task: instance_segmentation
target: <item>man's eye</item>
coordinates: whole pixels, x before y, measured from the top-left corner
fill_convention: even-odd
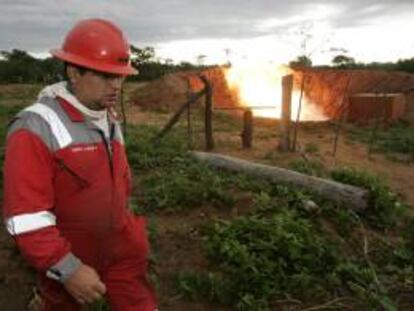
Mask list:
[[[118,75],[116,75],[108,73],[104,73],[103,76],[103,78],[108,79],[106,80],[114,79],[118,78]]]

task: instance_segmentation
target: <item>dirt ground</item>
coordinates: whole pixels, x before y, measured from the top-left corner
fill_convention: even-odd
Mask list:
[[[298,141],[302,151],[309,144],[316,146],[315,151],[311,153],[281,153],[277,151],[278,139],[277,121],[273,120],[255,119],[253,148],[249,150],[242,150],[241,145],[239,120],[231,121],[231,117],[224,116],[216,119],[214,124],[216,148],[214,152],[225,154],[249,160],[283,167],[287,167],[292,160],[304,158],[318,160],[328,169],[338,166],[348,166],[366,169],[377,174],[386,179],[392,190],[401,195],[409,205],[414,206],[414,193],[412,189],[414,177],[414,165],[392,161],[382,154],[375,154],[368,156],[367,146],[349,139],[344,135],[340,136],[336,157],[332,157],[333,141],[333,125],[328,123],[305,124],[300,127]],[[176,311],[197,310],[223,310],[216,306],[190,302],[186,300],[177,293],[172,277],[175,271],[195,267],[201,269],[207,265],[201,253],[201,244],[200,233],[195,229],[197,225],[213,217],[231,217],[234,210],[212,208],[208,206],[201,206],[195,210],[178,213],[163,212],[156,215],[158,234],[154,247],[155,257],[155,270],[157,278],[160,306],[160,310]],[[30,310],[29,305],[35,295],[33,293],[36,287],[35,276],[32,270],[25,265],[12,242],[3,229],[0,229],[0,310],[11,311]],[[135,123],[155,124],[161,127],[169,118],[171,114],[142,111],[137,107],[127,106],[128,122]],[[198,142],[197,148],[203,149],[202,128],[196,122],[195,126],[193,141]],[[249,198],[245,197],[245,201],[241,200],[237,204],[237,210],[242,210],[243,206],[247,206]]]

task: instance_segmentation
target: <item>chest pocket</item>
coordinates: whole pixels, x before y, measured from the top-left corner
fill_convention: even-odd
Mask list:
[[[106,179],[110,178],[110,166],[107,153],[104,146],[100,144],[84,144],[82,145],[72,146],[58,153],[55,158],[56,166],[55,185],[59,191],[70,195],[79,191],[105,183]]]
[[[66,164],[63,159],[56,159],[57,166],[61,172],[62,173],[66,173],[73,178],[73,180],[76,184],[78,188],[78,190],[81,190],[90,187],[91,183],[85,177],[78,175],[80,174]]]

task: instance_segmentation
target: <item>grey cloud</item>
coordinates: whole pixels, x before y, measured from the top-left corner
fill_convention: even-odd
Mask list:
[[[397,14],[401,10],[413,10],[414,6],[411,0],[366,0],[338,1],[320,0],[315,2],[303,0],[280,1],[270,0],[218,0],[146,0],[134,1],[130,0],[108,1],[101,0],[87,1],[75,0],[71,1],[65,0],[12,1],[0,0],[1,9],[0,14],[0,49],[20,48],[32,51],[43,51],[60,44],[66,31],[79,19],[96,16],[111,19],[120,25],[125,31],[131,40],[138,43],[153,44],[175,40],[201,38],[247,38],[267,34],[282,34],[292,27],[298,27],[294,23],[271,27],[265,31],[257,29],[257,25],[267,19],[284,19],[293,15],[300,15],[304,8],[312,8],[312,5],[339,5],[343,10],[340,15],[331,18],[329,22],[336,27],[342,27],[353,26],[366,23],[369,19],[380,15]]]

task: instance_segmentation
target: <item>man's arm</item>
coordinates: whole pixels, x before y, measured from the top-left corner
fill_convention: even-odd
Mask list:
[[[63,282],[80,266],[80,261],[70,252],[71,246],[59,233],[56,227],[56,218],[53,212],[54,197],[53,180],[53,156],[41,139],[23,128],[14,132],[9,136],[7,142],[4,169],[4,193],[3,210],[7,228],[9,232],[13,237],[22,253],[28,262],[38,270],[46,272],[48,276]]]
[[[26,129],[20,129],[15,131],[8,137],[4,167],[4,191],[3,212],[8,231],[13,237],[26,260],[39,271],[43,271],[49,277],[64,284],[67,290],[81,303],[93,301],[105,293],[105,285],[101,282],[97,273],[92,268],[85,265],[71,252],[71,247],[67,240],[61,236],[56,226],[56,218],[53,212],[54,198],[53,177],[54,165],[52,153],[40,138]]]

